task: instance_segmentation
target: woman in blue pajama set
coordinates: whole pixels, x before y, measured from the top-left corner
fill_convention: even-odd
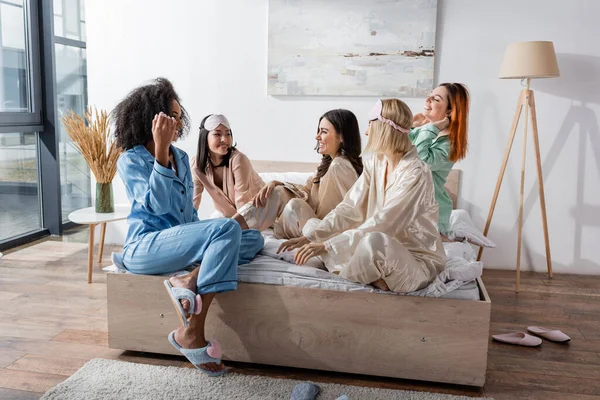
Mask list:
[[[237,222],[231,219],[198,220],[197,212],[193,205],[193,181],[187,154],[171,144],[189,130],[189,118],[169,80],[159,78],[150,84],[136,89],[117,105],[112,114],[115,125],[116,144],[125,150],[118,160],[118,172],[126,187],[127,194],[132,206],[128,220],[129,228],[122,257],[116,257],[130,272],[138,274],[159,274],[177,271],[191,265],[200,264],[188,275],[171,278],[164,283],[183,324],[169,335],[169,341],[198,368],[212,376],[222,375],[226,370],[220,359],[221,353],[217,341],[207,342],[204,333],[204,325],[209,306],[216,293],[237,289],[237,265],[248,262],[262,249],[264,242],[260,232],[255,230],[242,230]]]

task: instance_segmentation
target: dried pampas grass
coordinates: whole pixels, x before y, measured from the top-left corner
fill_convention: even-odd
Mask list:
[[[85,114],[85,120],[79,115],[70,110],[67,115],[63,116],[61,119],[67,131],[75,146],[83,156],[95,177],[97,182],[102,183],[109,183],[113,180],[117,170],[117,160],[123,149],[116,147],[110,131],[110,125],[109,116],[107,112],[103,110],[98,111],[95,108],[89,107]]]

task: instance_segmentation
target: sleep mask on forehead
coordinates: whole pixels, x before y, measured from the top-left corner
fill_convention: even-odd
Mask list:
[[[399,126],[393,121],[389,119],[384,118],[381,114],[382,114],[383,104],[380,98],[373,107],[369,113],[368,116],[369,121],[378,120],[387,124],[396,130],[402,133],[409,134],[410,130]]]
[[[230,124],[228,120],[224,115],[220,114],[214,114],[210,116],[209,116],[204,123],[204,128],[209,131],[215,130],[219,125],[224,125],[227,129],[231,129]]]

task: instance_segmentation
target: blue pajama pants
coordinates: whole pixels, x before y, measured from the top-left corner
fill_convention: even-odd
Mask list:
[[[249,263],[263,247],[265,241],[258,230],[248,230],[242,231],[238,223],[231,219],[211,219],[184,224],[160,231],[148,233],[138,240],[126,246],[123,256],[123,264],[131,273],[152,275],[175,272],[195,263],[200,263],[200,269],[197,282],[197,294],[217,293],[237,289],[237,265]]]

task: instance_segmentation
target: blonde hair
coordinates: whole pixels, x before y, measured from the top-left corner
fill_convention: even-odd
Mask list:
[[[405,154],[411,149],[412,143],[409,138],[408,134],[400,132],[387,123],[378,120],[370,121],[369,135],[367,144],[363,153],[387,154],[385,153],[398,153]],[[381,116],[392,121],[401,127],[410,130],[413,120],[411,109],[403,101],[396,99],[387,99],[382,101],[383,106]]]

